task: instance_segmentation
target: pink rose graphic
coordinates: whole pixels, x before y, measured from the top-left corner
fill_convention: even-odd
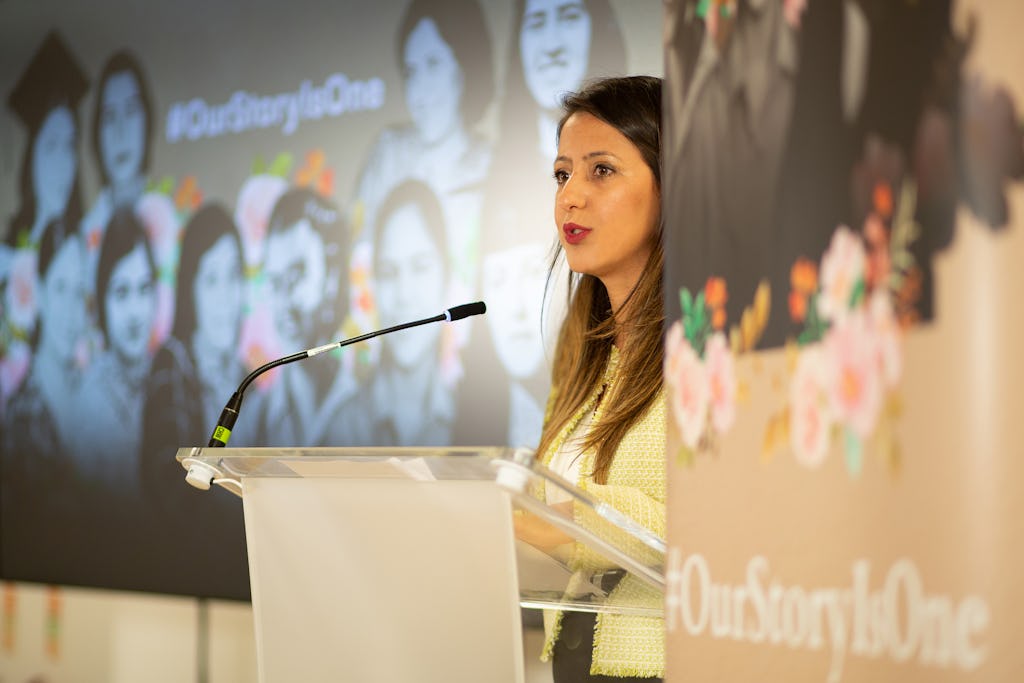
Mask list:
[[[799,356],[793,381],[790,386],[790,439],[795,458],[801,464],[809,468],[815,468],[821,465],[827,453],[832,422],[827,390],[829,373],[825,355],[820,346],[806,348]]]
[[[29,247],[16,250],[13,254],[10,266],[9,281],[5,290],[4,308],[9,322],[15,327],[26,332],[34,329],[38,306],[39,286],[37,274],[37,252]]]
[[[711,412],[711,423],[717,433],[725,433],[735,421],[737,385],[734,362],[725,335],[719,332],[714,334],[708,339],[705,350],[705,358],[709,385]]]
[[[895,316],[890,295],[887,291],[877,290],[869,298],[867,311],[869,327],[875,336],[877,347],[879,365],[885,388],[892,389],[898,384],[902,371],[901,329]]]
[[[684,444],[691,449],[695,449],[704,435],[711,396],[710,385],[707,371],[684,334],[681,322],[677,320],[670,328],[666,339],[665,378],[668,387],[668,398],[671,414],[682,436]]]
[[[800,29],[801,21],[802,14],[807,10],[807,0],[782,0],[783,4],[783,15],[787,24],[795,29]]]
[[[836,322],[826,334],[823,343],[829,366],[829,398],[830,406],[837,420],[845,424],[859,437],[866,438],[873,433],[882,403],[882,382],[878,341],[869,325],[866,311],[858,309]]]
[[[860,239],[846,226],[840,226],[833,235],[829,246],[822,258],[820,274],[821,294],[818,300],[818,312],[824,320],[839,320],[846,316],[851,307],[853,293],[858,285],[863,286],[866,261],[865,249]]]

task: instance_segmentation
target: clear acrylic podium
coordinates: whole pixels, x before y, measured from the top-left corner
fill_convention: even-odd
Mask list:
[[[203,489],[217,483],[243,498],[260,682],[267,683],[306,681],[520,683],[523,679],[521,607],[567,609],[661,615],[664,592],[664,541],[610,507],[591,498],[535,462],[531,451],[505,449],[355,448],[181,448],[177,455],[189,482]],[[533,515],[582,543],[539,549],[514,539],[513,516]],[[550,507],[534,494],[543,486],[558,490],[565,502]]]

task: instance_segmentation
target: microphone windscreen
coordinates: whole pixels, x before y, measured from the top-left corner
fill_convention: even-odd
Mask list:
[[[479,301],[453,307],[447,310],[449,321],[455,321],[470,316],[484,314],[486,310],[485,302]]]

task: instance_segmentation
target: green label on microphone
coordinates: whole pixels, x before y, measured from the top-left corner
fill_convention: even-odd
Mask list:
[[[215,430],[212,438],[226,445],[229,439],[232,431],[222,426],[218,426]]]

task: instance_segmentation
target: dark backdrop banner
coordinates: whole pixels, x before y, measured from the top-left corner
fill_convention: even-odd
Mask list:
[[[557,290],[543,306],[551,245],[551,163],[558,98],[594,75],[661,72],[661,3],[590,0],[327,2],[180,3],[145,6],[119,0],[77,5],[7,0],[0,5],[0,214],[0,575],[10,579],[237,598],[249,595],[240,501],[224,491],[201,493],[188,488],[173,457],[177,447],[205,444],[222,406],[249,369],[276,357],[483,298],[490,308],[485,318],[409,331],[266,374],[248,392],[229,445],[535,445],[548,384],[548,355],[561,304]]]

